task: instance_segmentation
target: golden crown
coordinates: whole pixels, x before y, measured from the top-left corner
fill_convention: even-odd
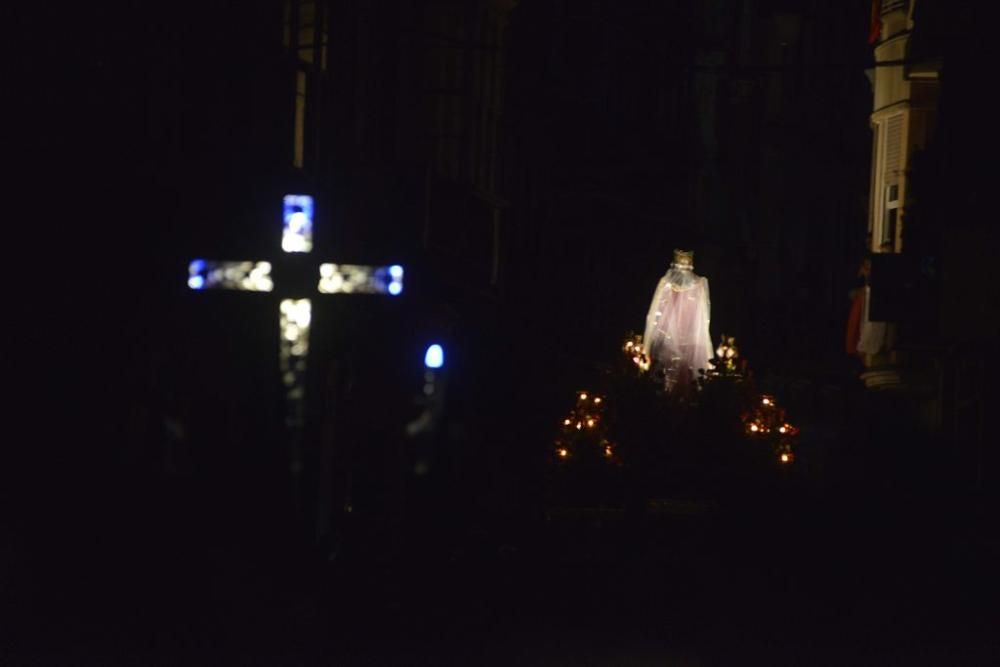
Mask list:
[[[687,268],[693,268],[693,251],[687,251],[675,249],[673,253],[673,264],[678,267]]]

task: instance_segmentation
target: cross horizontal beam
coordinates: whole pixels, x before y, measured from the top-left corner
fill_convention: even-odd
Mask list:
[[[188,287],[195,290],[210,289],[222,289],[271,292],[275,286],[271,277],[272,263],[265,261],[214,261],[197,259],[190,262],[189,269]]]
[[[317,291],[322,294],[386,294],[397,296],[403,292],[403,267],[399,265],[381,266],[328,263],[321,263],[319,267]],[[267,292],[273,291],[272,263],[265,261],[216,261],[197,259],[189,264],[188,286],[193,290],[216,289]]]
[[[373,266],[329,263],[322,263],[320,267],[320,277],[318,292],[328,294],[345,293],[386,294],[397,296],[403,291],[403,269],[401,265],[381,266]]]

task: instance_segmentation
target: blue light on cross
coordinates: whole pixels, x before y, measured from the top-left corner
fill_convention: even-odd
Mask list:
[[[288,404],[286,426],[294,429],[303,427],[306,361],[308,354],[311,317],[311,300],[307,298],[285,298],[280,303],[280,366]],[[403,288],[403,266],[375,266],[322,263],[318,265],[317,291],[322,294],[376,294],[401,295]],[[215,261],[196,259],[189,264],[188,286],[194,290],[219,289],[264,292],[272,292],[275,286],[271,276],[272,264],[267,261]],[[283,230],[281,246],[285,253],[309,253],[312,249],[312,233],[314,213],[314,201],[312,195],[288,194],[283,198]]]

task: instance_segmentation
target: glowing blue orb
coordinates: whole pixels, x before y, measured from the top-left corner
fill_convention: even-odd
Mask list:
[[[389,284],[387,289],[388,289],[389,294],[394,296],[399,295],[402,291],[402,283],[393,281]]]
[[[193,275],[201,274],[205,269],[206,264],[205,260],[201,259],[195,259],[190,263],[189,268],[189,273]]]
[[[431,344],[426,351],[424,361],[426,367],[432,369],[437,369],[442,367],[444,362],[444,352],[442,346],[438,344]]]
[[[389,267],[389,271],[390,275],[393,279],[398,281],[402,279],[404,271],[402,266],[398,265],[393,265]]]

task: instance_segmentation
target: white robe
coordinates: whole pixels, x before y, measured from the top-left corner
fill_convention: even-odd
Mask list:
[[[699,376],[699,370],[708,368],[708,361],[714,355],[709,331],[710,315],[710,302],[707,278],[694,274],[691,269],[672,266],[659,282],[653,297],[646,319],[643,347],[654,369],[659,368],[664,370],[667,393],[687,393]]]

